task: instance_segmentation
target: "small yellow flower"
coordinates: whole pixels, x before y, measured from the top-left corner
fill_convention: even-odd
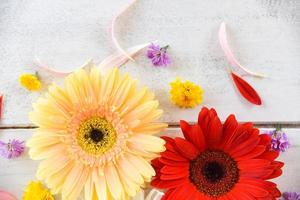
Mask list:
[[[23,200],[54,200],[54,198],[48,189],[44,188],[41,182],[39,181],[37,182],[31,181],[28,185],[23,195]]]
[[[30,91],[37,91],[41,89],[42,85],[40,81],[36,75],[32,74],[21,74],[19,78],[19,83],[25,88]]]
[[[203,91],[201,87],[189,81],[181,82],[181,78],[177,77],[175,81],[170,83],[171,88],[170,93],[170,97],[172,102],[176,105],[182,108],[192,108],[202,103],[202,99]]]

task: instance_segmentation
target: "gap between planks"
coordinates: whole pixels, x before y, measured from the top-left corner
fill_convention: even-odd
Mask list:
[[[281,128],[300,128],[300,122],[253,122],[254,126],[260,128],[276,128],[279,126],[281,126]],[[38,127],[32,124],[17,124],[15,125],[0,125],[0,129],[34,129],[38,128]],[[179,128],[179,123],[170,122],[166,124],[168,124],[168,128]],[[196,123],[194,122],[188,122],[191,124]],[[244,122],[239,122],[242,123]]]

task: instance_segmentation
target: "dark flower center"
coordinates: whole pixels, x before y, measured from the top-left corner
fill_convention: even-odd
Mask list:
[[[202,172],[205,178],[210,182],[214,183],[222,179],[225,174],[224,169],[224,167],[217,162],[213,161],[214,162],[209,162],[205,164],[202,170]]]
[[[104,133],[97,129],[92,129],[90,133],[90,137],[94,143],[97,143],[103,140],[104,136]]]
[[[117,136],[116,132],[111,123],[109,123],[106,119],[99,117],[91,117],[82,122],[79,127],[77,131],[78,131],[77,136],[77,142],[80,147],[87,153],[97,155],[102,154],[106,152],[113,147],[116,141],[117,137]]]
[[[231,156],[224,152],[219,150],[206,150],[198,155],[198,157],[191,161],[189,170],[191,175],[189,176],[190,180],[196,187],[199,191],[211,197],[218,197],[230,191],[238,181],[239,177],[239,171],[235,160]]]

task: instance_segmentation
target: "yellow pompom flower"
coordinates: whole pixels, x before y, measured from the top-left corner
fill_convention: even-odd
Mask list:
[[[170,83],[171,88],[170,91],[170,97],[172,102],[176,105],[182,108],[192,108],[202,103],[202,99],[203,91],[201,87],[189,81],[181,82],[181,78],[177,77],[175,81]]]
[[[21,74],[19,78],[19,82],[21,86],[22,86],[28,90],[31,91],[37,91],[41,89],[42,85],[40,81],[36,75],[32,74]]]
[[[48,189],[44,188],[41,182],[40,181],[36,182],[31,181],[26,188],[24,193],[23,196],[23,200],[54,200],[53,196],[52,195]]]
[[[99,199],[104,200],[119,199],[126,200],[133,196],[145,186],[156,173],[150,163],[152,159],[158,157],[160,152],[165,151],[164,140],[154,135],[160,132],[168,126],[164,123],[155,122],[164,112],[158,108],[159,103],[154,98],[154,94],[148,91],[145,87],[139,88],[136,81],[127,74],[121,74],[116,67],[104,75],[90,62],[87,66],[67,76],[63,88],[54,84],[50,86],[47,94],[39,99],[33,106],[34,110],[30,114],[31,121],[39,127],[27,143],[30,157],[35,160],[41,160],[37,172],[37,178],[44,181],[54,194],[61,193],[62,199],[75,200],[82,193],[85,200]]]

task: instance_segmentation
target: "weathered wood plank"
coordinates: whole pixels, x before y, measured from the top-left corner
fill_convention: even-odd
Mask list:
[[[35,172],[37,168],[38,163],[29,159],[26,153],[22,157],[12,160],[7,160],[0,157],[0,190],[3,189],[9,191],[15,195],[20,198],[22,194],[23,190],[28,182],[35,179]],[[300,167],[299,163],[300,153],[300,129],[285,129],[292,144],[292,147],[285,153],[281,154],[279,160],[285,162],[284,175],[274,181],[278,183],[280,190],[285,191],[297,191],[300,187],[300,177],[299,173]],[[3,130],[0,134],[0,140],[7,141],[10,139],[15,138],[25,140],[29,138],[33,130]],[[173,137],[181,135],[181,131],[176,128],[172,128],[165,131],[164,135],[168,135]]]
[[[134,77],[142,79],[141,83],[149,86],[157,95],[165,112],[162,121],[173,122],[178,122],[179,118],[183,118],[189,121],[194,121],[200,108],[185,110],[179,109],[171,104],[168,97],[169,83],[178,75],[202,85],[205,91],[204,105],[216,107],[223,119],[231,112],[236,113],[240,121],[273,122],[285,122],[300,123],[300,65],[300,33],[299,18],[300,1],[266,0],[249,1],[245,0],[236,1],[230,0],[201,1],[195,0],[182,1],[178,0],[169,0],[159,1],[152,1],[138,1],[117,25],[117,36],[123,46],[128,47],[156,39],[171,46],[170,51],[172,59],[172,65],[168,68],[153,68],[145,56],[141,55],[135,63],[130,63],[121,69],[131,73]],[[101,59],[114,51],[107,29],[113,16],[126,2],[114,0],[108,2],[104,0],[91,1],[79,0],[74,1],[2,0],[0,4],[0,37],[1,41],[0,52],[0,92],[5,94],[4,109],[4,119],[1,125],[29,124],[27,114],[31,109],[31,103],[42,93],[29,93],[20,88],[17,81],[19,75],[23,72],[35,70],[33,62],[35,54],[42,60],[58,69],[69,70],[81,65],[89,58]],[[228,22],[229,39],[234,51],[242,64],[254,70],[264,73],[270,77],[262,80],[247,78],[263,97],[263,107],[254,107],[245,102],[235,90],[230,79],[226,74],[227,63],[218,44],[217,37],[218,26],[223,21]],[[44,83],[61,82],[58,78],[55,79],[45,72],[38,71]]]

